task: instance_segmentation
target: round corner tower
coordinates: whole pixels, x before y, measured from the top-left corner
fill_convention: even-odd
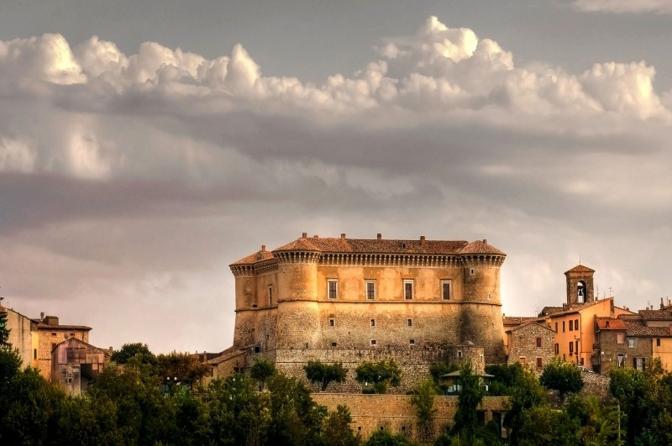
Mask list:
[[[479,240],[468,244],[459,252],[463,268],[463,299],[461,313],[460,336],[462,343],[471,342],[484,348],[485,359],[486,363],[502,362],[505,358],[504,345],[504,333],[501,307],[500,286],[500,269],[506,257],[505,253],[488,244],[486,240]]]
[[[318,299],[317,271],[320,253],[305,236],[272,252],[278,263],[278,303],[276,340],[278,349],[299,349],[314,348],[320,343],[320,317]]]

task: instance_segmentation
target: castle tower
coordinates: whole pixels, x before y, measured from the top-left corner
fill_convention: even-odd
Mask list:
[[[463,299],[461,312],[460,335],[462,343],[471,342],[484,348],[485,359],[486,363],[501,362],[505,356],[503,340],[504,335],[502,320],[500,289],[500,268],[505,259],[506,254],[487,243],[487,240],[479,240],[468,244],[459,251],[463,267]]]
[[[565,272],[567,288],[567,304],[571,305],[589,303],[595,301],[593,280],[594,270],[583,265],[580,264]]]
[[[320,316],[318,298],[317,268],[320,255],[320,251],[304,233],[300,239],[283,246],[273,251],[273,256],[278,260],[278,302],[276,344],[278,349],[302,349],[315,348],[320,344],[321,338]]]

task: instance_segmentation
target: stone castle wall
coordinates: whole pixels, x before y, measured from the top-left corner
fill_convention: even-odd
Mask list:
[[[368,438],[373,432],[384,429],[407,436],[412,439],[417,439],[417,419],[415,415],[415,409],[411,403],[411,395],[374,395],[339,393],[312,393],[312,397],[315,402],[326,407],[331,411],[336,409],[338,405],[346,405],[350,410],[352,418],[351,428],[364,439]],[[458,406],[458,396],[436,396],[434,406],[437,410],[434,425],[434,435],[438,436],[447,425],[451,425]],[[478,409],[483,415],[483,422],[493,420],[498,421],[505,410],[508,398],[495,396],[485,396]]]

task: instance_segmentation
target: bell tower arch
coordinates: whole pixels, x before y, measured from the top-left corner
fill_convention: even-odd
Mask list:
[[[593,280],[594,270],[583,265],[580,264],[565,272],[567,288],[567,304],[570,305],[589,303],[595,301]]]

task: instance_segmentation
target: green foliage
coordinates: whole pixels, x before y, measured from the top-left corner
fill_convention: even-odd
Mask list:
[[[616,405],[612,404],[607,404],[594,396],[589,396],[583,397],[575,395],[570,398],[566,408],[566,413],[572,421],[574,425],[578,426],[575,434],[581,444],[596,446],[605,446],[616,445],[618,440],[618,413]]]
[[[401,371],[395,361],[391,359],[378,362],[365,362],[356,368],[356,380],[364,385],[364,393],[377,393],[381,394],[385,393],[390,385],[395,387],[400,384],[401,375]]]
[[[386,430],[380,430],[371,435],[371,436],[365,444],[365,446],[411,446],[413,443],[408,440],[408,439],[401,435],[395,435]]]
[[[349,425],[352,421],[349,409],[345,406],[339,405],[335,411],[331,412],[325,421],[323,436],[323,444],[330,446],[357,446],[359,443],[359,438],[355,436]]]
[[[435,384],[441,391],[441,393],[445,393],[447,389],[443,383],[441,377],[446,374],[453,372],[459,369],[458,365],[445,360],[443,361],[435,362],[430,365],[430,373],[433,380]]]
[[[545,366],[541,375],[540,381],[543,386],[550,389],[557,390],[562,397],[569,393],[574,393],[580,391],[583,386],[583,381],[580,370],[572,364],[558,360],[554,360]]]
[[[8,348],[0,348],[0,391],[19,373],[22,361],[17,350],[12,350]]]
[[[520,430],[527,411],[539,406],[545,406],[548,402],[548,398],[544,389],[540,384],[536,376],[531,372],[520,367],[516,369],[512,369],[510,374],[504,372],[504,376],[508,376],[512,379],[507,383],[507,392],[510,396],[509,403],[509,409],[506,414],[504,420],[504,426],[510,430],[510,438],[511,444],[515,445],[519,444],[520,436]]]
[[[9,342],[9,335],[10,331],[7,327],[7,314],[5,310],[4,312],[1,306],[0,309],[0,348],[8,348],[12,346]]]
[[[578,427],[563,410],[555,409],[545,405],[534,407],[524,412],[519,429],[520,434],[517,444],[521,446],[546,446],[550,445],[559,446],[575,446],[577,442],[574,432]]]
[[[157,365],[157,358],[149,349],[147,345],[142,343],[131,343],[129,344],[124,344],[121,349],[112,353],[111,360],[117,363],[117,364],[130,365],[147,369],[149,371]]]
[[[418,430],[419,436],[422,441],[426,441],[432,438],[434,434],[434,422],[437,410],[434,406],[435,397],[437,393],[435,384],[432,380],[428,379],[420,383],[411,396],[411,402],[415,409],[418,425]]]
[[[164,381],[173,385],[179,383],[190,387],[201,380],[208,371],[208,366],[202,362],[194,354],[173,352],[168,354],[162,354],[157,357],[157,368],[159,377]]]
[[[485,372],[493,376],[490,383],[488,393],[492,395],[511,395],[515,390],[517,386],[523,378],[526,371],[519,362],[511,365],[505,364],[495,364],[486,366]]]
[[[274,364],[270,361],[264,358],[256,358],[254,363],[250,370],[250,376],[259,383],[261,389],[265,385],[270,378],[276,374],[276,369]]]
[[[343,367],[341,363],[330,364],[326,364],[319,361],[309,361],[308,363],[304,368],[306,376],[311,383],[316,384],[320,386],[321,391],[325,391],[331,382],[337,382],[341,383],[345,381],[347,370]]]
[[[458,409],[455,415],[453,431],[464,434],[468,439],[472,439],[478,426],[477,406],[479,405],[484,395],[484,389],[480,377],[473,373],[471,365],[467,363],[462,368],[460,374],[460,382],[461,388],[458,400]]]

